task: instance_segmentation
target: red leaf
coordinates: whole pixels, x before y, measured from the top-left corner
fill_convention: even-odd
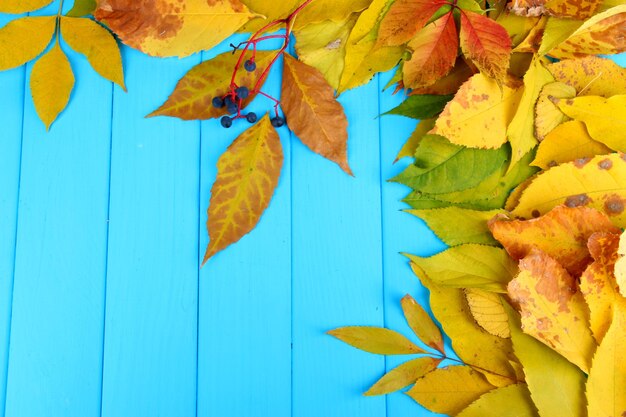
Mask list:
[[[461,19],[460,42],[463,54],[475,64],[481,72],[499,81],[503,81],[506,76],[510,57],[512,44],[507,31],[499,24],[487,17],[470,11],[461,11]]]
[[[442,0],[396,0],[390,7],[381,22],[378,34],[378,41],[380,45],[391,46],[401,45],[409,41],[426,23],[441,6],[445,4]]]

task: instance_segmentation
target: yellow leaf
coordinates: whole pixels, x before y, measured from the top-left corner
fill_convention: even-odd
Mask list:
[[[418,338],[424,343],[442,353],[445,353],[443,340],[441,332],[438,326],[433,321],[429,315],[424,310],[410,295],[405,295],[400,302],[406,319],[409,325]]]
[[[364,395],[369,396],[387,394],[396,391],[414,383],[418,379],[437,367],[441,360],[429,357],[420,357],[406,362],[390,371],[377,381]]]
[[[422,270],[435,283],[440,286],[458,288],[477,288],[499,292],[505,292],[507,283],[517,272],[516,262],[512,260],[503,249],[490,246],[475,244],[465,244],[450,248],[438,254],[428,257],[422,257],[407,255],[412,262]]]
[[[486,380],[483,375],[467,366],[452,366],[436,369],[417,380],[415,385],[406,394],[424,407],[431,411],[444,414],[455,415],[485,393],[496,388]]]
[[[583,24],[583,21],[574,19],[550,17],[547,22],[546,25],[538,52],[539,55],[545,55],[568,38],[572,34]]]
[[[558,205],[564,204],[569,207],[587,206],[602,211],[609,216],[613,224],[619,227],[626,227],[626,215],[624,211],[626,200],[626,162],[620,154],[598,156],[563,164],[544,172],[538,176],[527,187],[520,198],[519,203],[511,213],[515,216],[525,218],[537,217],[547,212]]]
[[[511,144],[512,152],[510,167],[514,166],[527,153],[537,144],[534,134],[534,108],[542,88],[547,84],[554,80],[551,74],[543,65],[539,59],[534,59],[524,77],[524,87],[523,92],[518,109],[507,129],[507,136]]]
[[[0,71],[14,68],[22,65],[38,56],[46,47],[49,44],[55,29],[56,19],[54,16],[44,16],[42,17],[25,17],[11,21],[7,25],[0,29],[0,65]]]
[[[597,11],[603,0],[547,0],[545,3],[545,7],[551,16],[580,19],[587,19],[594,15]]]
[[[598,232],[590,236],[587,244],[594,261],[584,272],[580,278],[580,289],[590,310],[590,327],[596,341],[600,343],[608,330],[613,316],[614,304],[620,296],[614,272],[615,265],[618,258],[618,249],[620,238],[619,233]]]
[[[626,51],[626,38],[624,35],[624,28],[626,24],[626,3],[612,8],[596,15],[587,20],[566,40],[550,51],[550,55],[560,59],[580,56],[606,54],[614,54]]]
[[[61,49],[57,42],[54,46],[33,65],[30,81],[30,87],[36,111],[38,115],[48,129],[57,117],[64,109],[68,104],[71,92],[73,88],[75,79],[69,62],[66,56]]]
[[[507,141],[507,128],[517,109],[521,95],[522,89],[512,89],[506,86],[499,87],[496,81],[492,80],[481,74],[476,74],[463,84],[455,96],[446,106],[437,120],[435,127],[431,132],[445,137],[453,143],[470,147],[483,148],[497,148]],[[467,132],[473,132],[469,136]]]
[[[626,152],[626,95],[618,95],[607,99],[597,96],[588,96],[565,100],[558,100],[559,108],[568,116],[574,119],[584,122],[592,138],[597,141],[603,143],[612,149],[619,151]]]
[[[540,167],[545,170],[560,164],[580,159],[590,158],[599,155],[606,155],[613,151],[603,144],[592,139],[588,133],[584,123],[577,121],[568,121],[558,126],[550,132],[540,144],[537,151],[535,159],[531,164]]]
[[[526,384],[517,384],[496,389],[485,394],[461,412],[455,417],[536,417],[537,413],[529,394]]]
[[[328,20],[341,21],[354,12],[359,12],[367,9],[373,0],[351,0],[347,1],[325,0],[315,0],[307,5],[297,17],[294,24],[294,29],[298,30],[309,24]]]
[[[581,293],[577,291],[577,285],[576,280],[552,258],[539,250],[534,249],[530,254],[520,261],[520,274],[509,283],[508,290],[510,298],[520,306],[522,318],[522,327],[524,332],[534,337],[559,353],[582,370],[588,372],[596,345],[589,328],[589,312]]]
[[[344,68],[344,62],[346,43],[351,30],[355,23],[357,18],[356,13],[344,20],[337,22],[330,20],[311,24],[294,33],[296,40],[296,51],[299,59],[303,62],[319,70],[331,86],[336,90],[339,86],[340,79]]]
[[[340,103],[335,99],[333,90],[318,70],[299,61],[289,55],[285,55],[281,96],[281,105],[293,133],[308,147],[314,152],[336,163],[348,174],[352,175],[347,158],[347,119]]]
[[[50,3],[54,0],[3,0],[0,6],[0,13],[5,13],[18,14],[30,12],[42,8]]]
[[[174,90],[166,101],[157,109],[146,117],[163,116],[171,116],[180,118],[184,120],[206,119],[227,115],[227,107],[218,108],[214,107],[211,102],[214,97],[223,97],[228,91],[233,71],[238,59],[238,55],[227,52],[196,65],[179,80]],[[255,60],[256,70],[249,72],[240,67],[234,80],[238,86],[247,86],[251,91],[249,97],[242,101],[242,108],[248,105],[257,95],[252,88],[255,84],[274,55],[272,52],[257,50]],[[250,54],[243,59],[249,59],[252,55]]]
[[[385,355],[408,354],[422,354],[426,352],[402,335],[392,330],[378,327],[360,326],[348,326],[328,331],[329,334],[346,343],[356,348],[372,353]]]
[[[503,386],[517,382],[516,372],[509,361],[512,357],[512,347],[510,339],[505,339],[491,335],[477,325],[469,309],[465,296],[464,291],[460,289],[443,287],[435,284],[423,273],[416,264],[411,263],[411,267],[422,283],[430,292],[430,305],[434,315],[441,324],[444,331],[451,339],[452,348],[459,358],[468,364],[477,367],[491,385]]]
[[[254,16],[240,0],[217,0],[213,1],[199,0],[162,0],[158,2],[150,0],[99,0],[94,16],[110,27],[124,43],[149,55],[162,57],[169,56],[184,57],[200,51],[210,49],[226,38]]]
[[[95,22],[87,18],[61,17],[61,33],[64,40],[72,49],[86,56],[91,65],[100,75],[125,89],[124,78],[121,56],[117,43],[111,33]]]
[[[466,288],[465,294],[470,311],[479,326],[492,335],[503,338],[509,338],[511,335],[508,322],[508,317],[502,303],[501,295],[483,290],[471,288]]]
[[[241,238],[255,227],[269,203],[277,185],[283,161],[282,147],[277,133],[270,123],[270,118],[266,114],[259,122],[240,135],[221,156],[217,164],[218,175],[211,191],[211,197],[208,213],[207,227],[210,240],[203,262]]]
[[[548,68],[557,81],[567,84],[574,88],[578,93],[578,95],[596,95],[608,98],[614,95],[622,94],[626,94],[626,69],[620,66],[610,59],[591,56],[583,58],[563,60],[549,65]]]
[[[622,296],[626,297],[626,234],[623,233],[620,238],[618,252],[618,258],[616,262],[614,271],[619,291]]]
[[[421,120],[407,141],[403,146],[397,155],[395,162],[404,157],[410,157],[414,156],[416,150],[421,139],[434,127],[436,119],[425,119]]]
[[[534,338],[521,331],[517,313],[510,311],[511,319],[511,334],[515,355],[520,361],[523,367],[526,382],[532,399],[541,417],[586,417],[585,387],[586,375],[578,368],[556,352]]]
[[[626,302],[623,301],[616,303],[612,324],[599,347],[594,357],[587,384],[588,413],[589,417],[621,417],[626,415],[626,363],[623,359],[626,355]]]
[[[278,1],[256,0],[239,0],[244,4],[253,12],[259,16],[248,22],[237,31],[244,33],[248,32],[255,32],[273,21],[286,18],[301,2],[301,0],[284,0]]]
[[[536,103],[534,112],[535,114],[535,137],[541,141],[554,129],[559,125],[569,119],[557,106],[553,101],[556,97],[557,99],[566,98],[572,98],[576,96],[576,90],[572,87],[566,84],[559,82],[554,82],[545,85],[541,91]]]
[[[603,231],[615,233],[619,232],[619,228],[615,227],[605,214],[594,209],[585,207],[575,207],[557,206],[547,213],[538,218],[527,220],[513,220],[504,215],[497,216],[489,222],[489,227],[493,235],[505,248],[511,257],[517,260],[524,258],[530,254],[533,250],[538,249],[553,258],[570,273],[578,277],[592,260],[587,248],[587,239],[596,232]]]

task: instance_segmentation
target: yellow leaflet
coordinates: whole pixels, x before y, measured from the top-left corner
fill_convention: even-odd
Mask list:
[[[519,200],[519,204],[513,209],[512,214],[519,217],[526,218],[536,217],[547,212],[555,206],[563,204],[569,207],[586,206],[597,209],[608,215],[614,225],[621,227],[626,227],[626,215],[624,211],[626,200],[626,161],[618,154],[597,156],[591,159],[578,160],[552,168],[538,176],[527,186]]]
[[[343,1],[331,0],[315,0],[304,8],[295,21],[294,29],[299,29],[309,24],[326,20],[332,20],[339,21],[343,20],[352,13],[363,11],[369,7],[373,0],[347,0]]]
[[[6,13],[19,14],[33,11],[41,8],[51,3],[54,0],[3,0],[0,4],[0,13]]]
[[[507,339],[511,335],[508,322],[508,317],[504,308],[501,295],[483,290],[471,288],[466,288],[465,294],[470,311],[479,326],[492,335]]]
[[[364,395],[369,396],[386,394],[396,391],[414,383],[418,379],[436,368],[442,359],[427,357],[420,357],[406,362],[390,371],[377,381]]]
[[[486,380],[483,375],[467,366],[451,366],[444,368],[439,368],[418,379],[416,384],[406,393],[417,402],[429,410],[438,413],[455,415],[483,394],[496,388]]]
[[[22,65],[38,56],[46,47],[49,43],[54,33],[56,21],[56,17],[52,16],[45,16],[43,17],[26,17],[14,20],[10,22],[0,30],[0,71],[17,67]]]
[[[169,56],[185,57],[199,51],[210,49],[225,39],[255,15],[249,11],[247,7],[238,0],[219,0],[207,2],[206,0],[163,0],[156,2],[149,0],[100,0],[94,15],[99,20],[109,26],[120,38],[124,43],[149,55],[162,57]]]
[[[521,97],[522,89],[512,89],[504,85],[500,87],[495,81],[479,73],[473,76],[463,84],[453,99],[446,106],[437,120],[435,127],[430,133],[438,134],[445,137],[455,144],[478,148],[497,148],[507,141],[507,129],[517,109]],[[467,132],[473,132],[469,136]]]
[[[615,304],[615,310],[611,326],[599,347],[594,357],[587,384],[588,416],[593,417],[602,417],[611,416],[620,417],[626,415],[626,362],[624,358],[626,354],[626,300],[622,299]]]
[[[556,63],[550,64],[548,68],[558,82],[564,83],[574,88],[578,95],[593,95],[602,96],[608,98],[614,95],[626,94],[626,68],[623,68],[610,59],[591,56],[583,58],[564,60]],[[565,98],[574,98],[572,97],[562,97]]]
[[[301,2],[301,0],[282,0],[278,1],[258,0],[241,0],[241,3],[245,4],[251,11],[259,16],[250,21],[240,28],[237,32],[255,32],[273,21],[286,18]],[[275,30],[280,26],[275,26],[271,31]]]
[[[444,345],[442,335],[440,330],[423,308],[409,295],[405,295],[401,301],[402,308],[406,319],[409,325],[418,338],[425,344],[438,351],[444,354]]]
[[[617,95],[607,99],[597,96],[587,96],[571,99],[558,101],[558,106],[566,115],[576,120],[584,122],[590,135],[593,139],[606,145],[610,148],[619,151],[626,152],[626,95]]]
[[[95,22],[87,18],[83,18],[61,17],[61,33],[64,40],[72,49],[86,56],[89,62],[96,72],[105,78],[117,84],[125,90],[124,77],[121,56],[117,43],[111,33]]]
[[[221,156],[217,164],[217,178],[211,190],[211,197],[208,213],[207,227],[210,241],[205,254],[204,262],[217,253],[240,239],[255,227],[270,201],[277,185],[283,161],[282,147],[278,134],[271,124],[267,114],[261,120],[240,135]]]
[[[75,79],[69,62],[66,56],[61,49],[57,42],[53,48],[38,60],[33,66],[30,81],[30,86],[35,107],[38,115],[48,129],[57,117],[68,104],[71,92],[73,88]]]
[[[584,123],[577,121],[569,121],[558,126],[548,134],[540,144],[537,151],[535,159],[531,164],[540,167],[545,170],[560,164],[573,161],[577,159],[588,158],[598,155],[605,155],[611,153],[611,149],[603,144],[592,139],[588,133]]]
[[[507,136],[511,144],[512,151],[512,155],[509,169],[515,165],[520,159],[538,143],[534,135],[534,109],[541,90],[545,85],[555,80],[539,59],[534,59],[524,77],[524,90],[516,113],[507,129]]]
[[[329,334],[354,347],[371,353],[387,355],[400,354],[414,354],[427,353],[408,339],[399,333],[389,329],[377,327],[363,326],[348,326],[328,331]]]
[[[554,82],[545,85],[541,91],[536,103],[534,111],[535,115],[535,127],[534,132],[537,139],[541,141],[556,127],[569,119],[557,106],[552,100],[564,98],[572,98],[576,96],[576,90],[572,87],[566,84],[559,82]]]
[[[526,384],[516,384],[494,390],[485,394],[460,413],[455,417],[536,417],[537,415],[535,408],[531,400]]]

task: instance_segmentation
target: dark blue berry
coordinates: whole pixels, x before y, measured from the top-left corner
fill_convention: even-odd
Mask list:
[[[284,125],[285,123],[285,119],[279,116],[272,118],[271,121],[272,126],[276,127],[280,127]]]
[[[257,120],[257,115],[253,112],[249,112],[246,116],[247,121],[250,123],[255,123]]]
[[[227,106],[227,111],[229,114],[233,114],[238,113],[238,109],[239,109],[237,105],[236,104],[232,104]]]
[[[250,59],[246,61],[245,60],[244,67],[246,71],[251,72],[255,71],[256,67],[256,63]]]
[[[235,91],[238,97],[243,100],[244,99],[248,98],[249,94],[249,91],[247,87],[243,86],[242,87],[238,87]]]
[[[232,97],[231,96],[227,96],[224,100],[224,102],[227,107],[229,106],[236,105],[236,104]]]
[[[212,103],[215,108],[222,108],[224,105],[224,100],[220,97],[215,97],[212,99]]]
[[[231,118],[227,116],[223,116],[220,121],[221,125],[225,128],[230,128],[232,125],[232,120]]]

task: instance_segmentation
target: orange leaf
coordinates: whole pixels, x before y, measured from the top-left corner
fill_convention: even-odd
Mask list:
[[[460,43],[463,54],[472,61],[483,72],[490,77],[494,78],[499,81],[503,81],[506,77],[511,51],[512,44],[507,32],[502,26],[486,16],[476,13],[468,11],[461,11],[461,18]]]
[[[392,46],[401,45],[409,41],[428,21],[433,15],[444,3],[442,0],[397,0],[391,6],[381,22],[378,34],[378,43],[387,46]]]
[[[508,290],[511,299],[520,306],[522,319],[522,327],[524,332],[533,336],[559,353],[582,370],[588,374],[591,361],[596,345],[589,328],[589,312],[581,293],[577,291],[577,284],[575,279],[553,258],[537,249],[533,249],[530,254],[520,261],[520,274],[509,283]]]
[[[178,82],[174,90],[166,101],[157,109],[147,116],[168,116],[177,117],[184,120],[203,120],[222,116],[227,114],[227,107],[215,108],[212,104],[212,99],[217,96],[223,96],[227,93],[230,83],[233,69],[237,63],[238,55],[229,52],[218,55],[210,60],[198,64],[185,74]],[[237,73],[235,81],[238,86],[246,86],[251,90],[266,66],[273,57],[272,53],[258,50],[255,58],[257,66],[254,72],[245,71],[242,67]],[[242,108],[252,101],[257,94],[252,92],[242,103]]]
[[[212,188],[207,225],[210,240],[203,263],[218,252],[237,241],[255,227],[264,211],[267,207],[277,185],[283,161],[283,154],[279,136],[271,124],[269,118],[266,114],[258,123],[240,135],[220,158],[217,164],[218,171],[217,178]]]
[[[450,72],[456,60],[458,49],[458,38],[453,13],[449,12],[445,16],[426,26],[409,42],[408,46],[413,52],[410,60],[406,61],[403,66],[403,78],[406,88],[416,88],[430,86]]]
[[[304,144],[314,152],[336,163],[347,173],[352,175],[347,159],[347,129],[348,123],[341,104],[335,99],[333,90],[320,71],[285,54],[281,99],[281,105],[286,117],[289,127]]]
[[[494,236],[505,248],[511,257],[515,259],[521,259],[529,255],[535,247],[553,258],[572,274],[578,277],[592,260],[585,243],[594,232],[605,231],[616,233],[620,230],[615,227],[604,213],[588,207],[579,207],[571,208],[563,206],[558,206],[539,218],[528,220],[511,220],[505,217],[497,216],[489,222],[489,228]]]

